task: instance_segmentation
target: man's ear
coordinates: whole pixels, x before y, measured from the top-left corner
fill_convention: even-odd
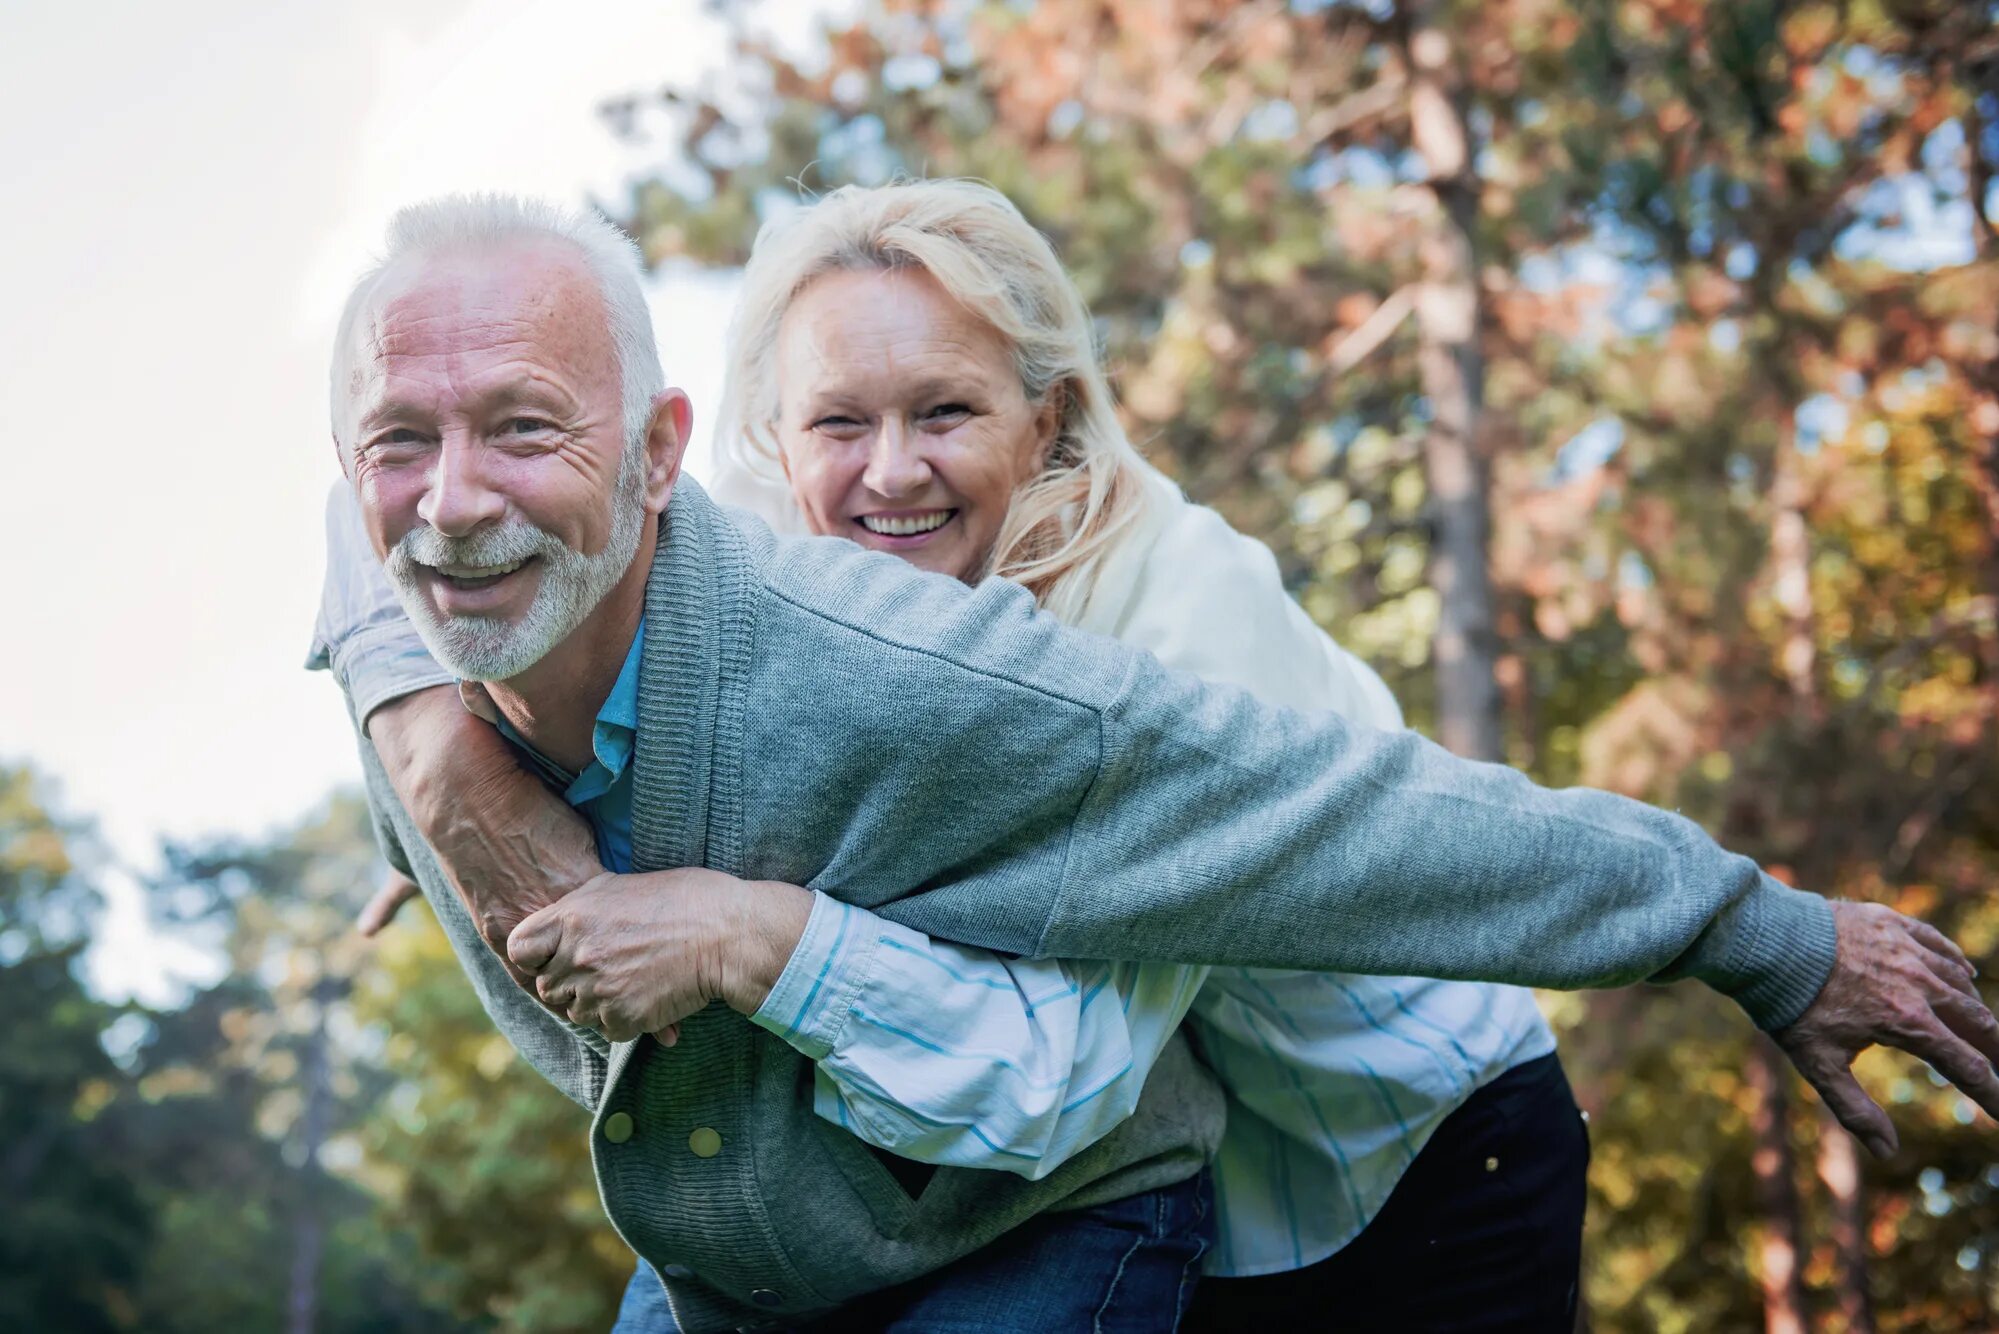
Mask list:
[[[648,512],[656,515],[664,512],[680,472],[692,422],[691,401],[685,392],[676,388],[669,388],[653,398],[646,445],[648,464],[646,483],[646,501]]]

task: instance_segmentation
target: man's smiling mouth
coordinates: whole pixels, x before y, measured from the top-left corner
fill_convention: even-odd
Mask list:
[[[900,537],[921,535],[940,528],[958,513],[956,509],[942,509],[933,511],[905,514],[872,514],[859,516],[857,522],[870,532],[881,536]]]
[[[432,574],[456,589],[468,591],[490,587],[526,566],[534,557],[528,557],[500,565],[480,566],[453,564],[429,567]]]

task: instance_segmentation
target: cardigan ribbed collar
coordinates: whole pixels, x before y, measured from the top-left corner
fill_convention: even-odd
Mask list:
[[[660,533],[645,596],[646,613],[638,693],[638,727],[634,753],[633,850],[640,871],[701,865],[735,874],[740,870],[740,778],[735,761],[740,752],[742,695],[753,615],[750,554],[742,533],[691,478],[678,479]]]

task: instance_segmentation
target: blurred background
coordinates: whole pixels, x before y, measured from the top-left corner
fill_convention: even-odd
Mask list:
[[[579,1110],[537,1080],[489,1026],[420,904],[372,944],[350,926],[378,876],[334,686],[300,670],[319,588],[321,497],[337,474],[325,427],[324,364],[338,302],[394,206],[443,189],[512,188],[596,203],[642,242],[668,375],[712,406],[734,279],[758,223],[842,182],[975,174],[1006,190],[1054,240],[1094,308],[1133,436],[1193,494],[1272,546],[1307,610],[1390,680],[1416,725],[1459,750],[1675,806],[1791,882],[1920,914],[1992,962],[1999,938],[1999,5],[1989,0],[862,0],[737,4],[407,0],[273,7],[232,0],[60,7],[0,0],[0,388],[14,421],[0,471],[0,1155],[0,1328],[29,1331],[604,1329],[631,1262],[598,1211]],[[1999,1140],[1969,1104],[1912,1062],[1872,1053],[1860,1070],[1903,1134],[1897,1159],[1864,1162],[1736,1012],[1703,991],[1544,997],[1595,1138],[1585,1295],[1599,1331],[1972,1331],[1999,1325]]]

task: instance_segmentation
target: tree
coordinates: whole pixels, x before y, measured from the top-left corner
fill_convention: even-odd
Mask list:
[[[407,1263],[406,1229],[378,1206],[360,1168],[359,1140],[391,1081],[377,1061],[380,1038],[358,1024],[347,997],[369,955],[351,923],[380,869],[361,802],[345,795],[297,827],[262,842],[227,839],[167,848],[167,872],[152,889],[157,913],[170,928],[220,931],[226,973],[178,1009],[153,1016],[154,1032],[137,1053],[132,1174],[148,1182],[162,1220],[136,1299],[140,1327],[150,1330],[277,1329],[339,1331],[458,1329],[430,1294],[430,1277]]]
[[[588,1148],[589,1116],[523,1063],[485,1015],[432,915],[412,904],[394,930],[377,940],[378,953],[355,996],[356,1019],[386,1034],[381,1063],[394,1082],[361,1133],[366,1176],[380,1199],[380,1214],[413,1234],[433,1291],[459,1313],[488,1315],[499,1330],[526,1332],[608,1328],[635,1261],[602,1214]]]
[[[979,175],[1005,190],[1057,243],[1100,321],[1132,434],[1192,492],[1273,545],[1308,610],[1387,673],[1415,720],[1478,752],[1479,688],[1497,681],[1506,756],[1550,782],[1588,781],[1681,808],[1788,879],[1921,912],[1988,953],[1999,936],[1985,889],[1995,865],[1999,566],[1999,267],[1991,218],[1999,48],[1989,6],[1935,0],[1245,3],[1048,0],[1033,6],[896,0],[828,31],[823,61],[788,58],[744,29],[736,62],[703,87],[611,106],[612,122],[636,138],[665,125],[674,165],[635,190],[625,214],[649,255],[739,264],[754,220],[791,206],[797,189],[911,173]],[[1974,1329],[1990,1324],[1994,1207],[1964,1103],[1887,1056],[1863,1062],[1863,1075],[1896,1104],[1910,1151],[1829,1192],[1783,1190],[1813,1153],[1846,1180],[1820,1119],[1787,1111],[1775,1081],[1759,1092],[1746,1033],[1708,997],[1665,1006],[1617,997],[1552,1002],[1597,1135],[1589,1295],[1606,1328],[1740,1328],[1764,1314],[1859,1328],[1871,1295],[1881,1328]],[[1753,1238],[1768,1235],[1796,1262],[1766,1311]],[[1755,1121],[1769,1158],[1762,1200],[1748,1189]],[[1955,252],[1909,218],[1963,218]]]
[[[0,1000],[10,1018],[0,1039],[0,1187],[10,1206],[0,1213],[0,1328],[94,1331],[132,1328],[136,1287],[155,1222],[145,1197],[119,1169],[117,1150],[129,1129],[114,1109],[131,1084],[102,1043],[123,1012],[89,996],[78,977],[78,966],[99,901],[86,869],[94,851],[89,830],[51,815],[31,770],[0,768]]]

